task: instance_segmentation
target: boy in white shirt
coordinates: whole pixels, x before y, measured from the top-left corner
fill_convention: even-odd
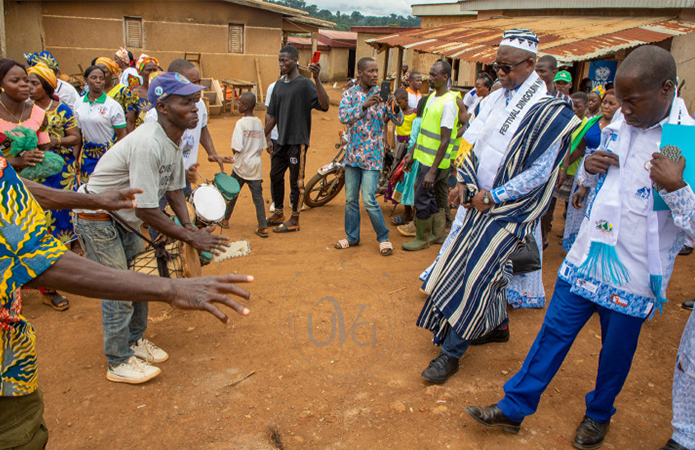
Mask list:
[[[236,124],[231,143],[234,154],[233,170],[231,176],[236,179],[242,188],[245,183],[249,186],[256,211],[258,227],[254,233],[264,238],[268,237],[267,225],[262,190],[262,168],[261,157],[262,153],[267,147],[263,122],[252,114],[256,104],[256,96],[250,92],[245,92],[239,98],[239,110],[244,116]],[[227,205],[225,216],[222,226],[227,227],[238,197],[231,201]]]

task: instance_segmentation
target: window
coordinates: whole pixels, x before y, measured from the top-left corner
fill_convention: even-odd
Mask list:
[[[144,48],[143,30],[142,23],[142,18],[138,17],[124,17],[124,24],[125,46],[128,48]]]
[[[229,24],[228,31],[228,53],[244,53],[244,24]]]

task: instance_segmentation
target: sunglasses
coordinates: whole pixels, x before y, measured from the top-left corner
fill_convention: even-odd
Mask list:
[[[531,58],[526,58],[514,64],[500,64],[496,62],[492,62],[491,66],[496,73],[500,70],[505,74],[509,74],[514,67],[519,65],[529,60]]]

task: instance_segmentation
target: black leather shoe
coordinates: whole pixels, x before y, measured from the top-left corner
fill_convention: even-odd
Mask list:
[[[599,448],[603,443],[604,438],[608,431],[610,425],[610,421],[604,424],[598,422],[584,415],[584,418],[580,425],[578,426],[573,444],[577,449],[588,450]]]
[[[669,440],[666,445],[659,450],[688,450],[687,448],[681,445],[672,439],[669,439]]]
[[[423,371],[421,375],[430,382],[437,384],[442,384],[458,371],[459,367],[459,360],[449,356],[444,353],[440,353],[440,355],[430,362],[428,368]]]
[[[506,417],[498,406],[496,404],[484,407],[480,406],[468,406],[466,410],[467,413],[478,422],[487,427],[497,427],[501,428],[505,431],[516,435],[520,429],[521,422],[515,422]]]
[[[682,249],[679,251],[679,255],[682,256],[686,256],[690,255],[693,251],[693,248],[686,245],[684,245]]]
[[[685,309],[688,310],[693,311],[695,304],[695,300],[687,300],[689,301],[684,301],[681,306]]]
[[[501,343],[509,341],[510,335],[509,324],[502,329],[498,328],[487,334],[472,341],[470,345],[482,345],[490,343]]]

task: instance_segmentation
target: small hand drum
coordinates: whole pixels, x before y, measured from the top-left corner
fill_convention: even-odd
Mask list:
[[[226,204],[225,199],[220,192],[215,186],[208,184],[201,184],[191,193],[192,202],[195,208],[196,215],[199,220],[207,225],[219,223],[223,220],[226,208]]]
[[[229,175],[222,172],[218,172],[220,173],[215,174],[213,183],[221,193],[227,201],[231,201],[237,196],[240,191],[240,186],[236,179]]]

